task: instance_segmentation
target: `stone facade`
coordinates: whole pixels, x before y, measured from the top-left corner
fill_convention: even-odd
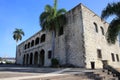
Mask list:
[[[56,34],[55,41],[55,48],[54,52],[55,58],[57,58],[59,61],[61,65],[67,64],[71,64],[78,67],[91,68],[102,68],[103,66],[103,62],[117,68],[120,66],[119,55],[120,49],[118,39],[115,45],[109,45],[106,40],[105,38],[105,34],[107,30],[109,24],[104,21],[98,16],[93,12],[81,4],[80,4],[76,6],[76,7],[69,11],[65,14],[67,18],[67,23],[64,27],[63,25],[63,34],[59,35],[59,33]],[[48,32],[40,31],[34,35],[19,45],[18,44],[16,56],[17,64],[32,65],[46,66],[50,66],[52,57],[51,58],[52,44],[52,32]]]

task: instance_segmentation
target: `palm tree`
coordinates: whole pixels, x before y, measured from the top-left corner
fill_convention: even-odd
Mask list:
[[[106,36],[108,43],[112,44],[116,44],[115,43],[117,39],[117,37],[120,31],[120,2],[116,2],[118,3],[109,3],[106,7],[102,12],[101,17],[102,19],[106,19],[111,16],[114,15],[117,17],[113,18],[114,19],[110,22],[107,32],[107,36]]]
[[[40,21],[40,23],[42,30],[47,31],[51,31],[52,33],[52,55],[54,58],[54,54],[55,42],[55,36],[57,31],[60,31],[58,30],[66,24],[66,18],[64,14],[66,13],[66,10],[62,8],[62,9],[57,10],[57,0],[54,0],[54,6],[53,7],[49,5],[46,5],[45,7],[45,11],[41,14],[39,19]]]
[[[13,33],[13,39],[16,40],[16,52],[17,52],[17,44],[19,40],[22,40],[22,36],[24,36],[24,31],[23,33],[22,29],[17,29],[17,27]],[[17,53],[16,53],[16,57],[17,57]],[[16,60],[17,62],[17,59]]]
[[[13,33],[13,39],[16,40],[16,45],[20,39],[21,40],[22,40],[22,36],[24,36],[24,31],[23,33],[22,29],[17,29],[17,27]]]

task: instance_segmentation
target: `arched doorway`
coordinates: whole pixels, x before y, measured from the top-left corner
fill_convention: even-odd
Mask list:
[[[32,65],[33,57],[33,53],[30,53],[30,65]]]
[[[23,65],[25,65],[25,54],[23,57]]]
[[[38,63],[38,52],[35,52],[34,57],[34,64],[37,65]]]
[[[45,60],[44,62],[45,55],[45,52],[46,51],[42,50],[40,52],[40,62],[41,66],[45,66],[44,65]]]
[[[29,63],[29,54],[27,54],[26,61],[27,66]]]

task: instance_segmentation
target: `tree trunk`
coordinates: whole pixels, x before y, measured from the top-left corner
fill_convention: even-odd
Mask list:
[[[54,56],[55,44],[55,31],[52,31],[52,58],[56,57]]]
[[[16,54],[15,61],[16,59],[15,64],[17,64],[17,40],[16,43],[16,52],[15,50]]]

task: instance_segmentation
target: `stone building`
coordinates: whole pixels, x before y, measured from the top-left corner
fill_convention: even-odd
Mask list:
[[[115,45],[109,45],[106,40],[105,35],[106,32],[109,24],[104,21],[98,16],[88,8],[81,4],[79,4],[71,10],[69,11],[65,14],[67,18],[67,24],[60,29],[55,38],[55,45],[54,56],[59,60],[60,64],[60,65],[69,64],[79,67],[90,68],[102,68],[103,66],[103,64],[108,64],[116,68],[118,68],[120,65],[120,59],[119,61],[120,53],[120,48],[118,39]],[[28,39],[20,44],[17,48],[16,60],[17,64],[32,65],[46,66],[50,66],[51,65],[52,53],[52,34],[51,32],[39,31]]]

